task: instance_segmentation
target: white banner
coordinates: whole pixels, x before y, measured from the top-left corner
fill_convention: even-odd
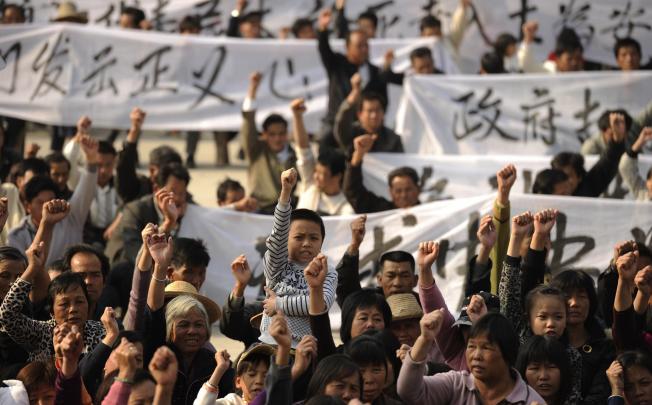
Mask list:
[[[607,109],[624,108],[634,117],[651,102],[652,72],[603,72],[598,73],[570,73],[555,75],[508,75],[443,77],[439,76],[411,76],[404,84],[405,104],[404,113],[397,117],[397,132],[403,135],[403,143],[407,152],[425,154],[500,154],[548,155],[563,151],[578,151],[583,140],[599,132],[596,123],[601,114]]]
[[[648,59],[652,51],[652,27],[648,0],[631,0],[615,2],[610,0],[548,0],[544,1],[522,0],[475,0],[474,4],[477,16],[465,37],[461,52],[467,63],[469,73],[477,71],[479,58],[500,33],[509,32],[519,37],[522,23],[527,20],[538,20],[540,26],[538,54],[542,61],[554,48],[556,34],[566,25],[577,31],[585,46],[585,58],[614,65],[613,46],[616,37],[633,36],[643,45],[643,55]],[[121,7],[134,5],[142,8],[157,29],[170,32],[176,30],[179,22],[185,15],[195,14],[199,15],[206,30],[218,34],[225,32],[230,14],[236,0],[84,0],[76,2],[81,10],[88,11],[90,23],[106,26],[117,25]],[[442,20],[445,31],[460,0],[425,1],[421,0],[358,0],[346,2],[346,18],[353,22],[362,11],[373,10],[379,17],[378,36],[387,38],[408,37],[418,36],[420,18],[430,13],[438,16]],[[304,17],[316,20],[320,9],[334,5],[335,0],[251,0],[249,9],[261,9],[265,11],[264,26],[269,33],[276,36],[282,28],[291,26],[295,18]],[[30,22],[47,22],[55,17],[58,0],[23,0]],[[6,2],[20,3],[16,1],[0,0],[0,4]]]
[[[371,153],[365,157],[362,168],[364,185],[371,191],[390,200],[387,178],[389,172],[406,164],[415,169],[419,175],[422,186],[421,202],[426,202],[445,199],[471,197],[497,191],[496,172],[509,163],[515,164],[518,172],[516,182],[512,189],[512,193],[531,193],[533,183],[538,172],[551,166],[552,156],[492,155],[425,155],[385,153]],[[605,195],[610,198],[634,199],[618,174]],[[649,169],[652,165],[652,155],[638,155],[640,177],[645,178]],[[598,161],[598,156],[585,156],[585,167],[588,171]]]
[[[373,284],[374,265],[382,253],[389,250],[405,250],[416,254],[418,243],[427,240],[438,240],[442,246],[434,273],[437,281],[450,307],[457,308],[461,302],[468,260],[475,254],[478,244],[475,235],[480,217],[490,212],[494,195],[427,203],[410,209],[390,211],[368,215],[366,237],[360,249],[361,271],[364,284]],[[511,198],[512,211],[514,215],[527,210],[536,211],[546,208],[558,208],[561,214],[551,236],[553,249],[547,258],[553,271],[571,268],[584,268],[595,277],[609,264],[615,242],[627,239],[636,239],[649,244],[652,231],[652,212],[648,203],[599,199],[516,195]],[[230,270],[230,262],[241,253],[246,255],[252,268],[254,276],[247,294],[250,298],[258,293],[263,280],[262,259],[265,249],[265,239],[271,231],[272,217],[240,213],[221,209],[189,206],[180,231],[181,236],[201,238],[207,245],[211,258],[203,292],[222,305],[234,283]],[[356,217],[325,217],[326,236],[322,251],[326,254],[330,265],[335,266],[344,252],[350,240],[349,222]]]
[[[39,27],[15,26],[0,29],[0,54],[8,64],[0,73],[0,116],[8,116],[49,124],[74,126],[81,115],[90,115],[95,127],[125,129],[129,127],[129,111],[138,105],[148,113],[144,129],[161,130],[237,130],[241,123],[240,109],[246,93],[251,72],[258,70],[264,75],[258,94],[258,119],[261,123],[269,113],[278,112],[290,117],[289,104],[294,97],[306,97],[308,109],[306,124],[309,130],[316,131],[327,106],[327,78],[314,41],[268,40],[252,41],[222,37],[216,38],[108,29],[68,24]],[[372,58],[380,64],[387,49],[396,49],[398,66],[407,67],[409,53],[413,48],[432,43],[432,39],[412,40],[372,40]],[[334,50],[343,50],[343,40],[332,40]]]

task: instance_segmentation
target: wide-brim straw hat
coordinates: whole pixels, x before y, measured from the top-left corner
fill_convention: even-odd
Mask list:
[[[397,321],[409,319],[420,319],[423,315],[423,310],[412,293],[403,293],[401,294],[394,294],[389,296],[386,300],[391,310],[392,316],[392,321]]]
[[[250,325],[255,329],[260,329],[261,321],[262,323],[263,312],[261,312],[257,314],[252,316],[249,321],[250,321]]]
[[[206,310],[209,318],[209,323],[212,324],[221,318],[221,308],[213,301],[209,298],[198,293],[195,287],[190,283],[183,281],[174,281],[165,287],[165,299],[171,299],[181,295],[189,295],[201,302]]]
[[[66,1],[59,5],[56,17],[52,20],[55,22],[65,22],[88,23],[88,15],[86,11],[79,11],[74,3]]]
[[[276,351],[275,347],[271,345],[259,342],[255,342],[248,347],[245,351],[240,354],[236,360],[235,365],[236,372],[241,362],[245,360],[252,355],[257,354],[261,354],[269,357],[269,356],[273,355]]]

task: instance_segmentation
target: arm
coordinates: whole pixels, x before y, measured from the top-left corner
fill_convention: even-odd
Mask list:
[[[112,351],[112,348],[116,341],[120,332],[113,308],[106,307],[101,317],[101,321],[106,332],[105,336],[100,343],[96,345],[92,352],[85,355],[79,365],[81,371],[81,375],[85,386],[92,392],[96,392],[99,385],[103,378],[104,366]]]
[[[141,234],[142,242],[140,250],[136,258],[136,265],[133,274],[128,307],[127,312],[123,320],[123,325],[126,330],[141,330],[142,326],[142,315],[144,312],[147,301],[148,288],[151,282],[152,260],[150,253],[147,246],[147,241],[154,235],[158,233],[158,227],[154,224],[148,223]]]
[[[79,370],[78,363],[84,344],[82,335],[75,326],[73,329],[64,337],[56,351],[61,353],[63,357],[61,367],[58,371],[55,383],[55,392],[56,390],[55,404],[60,405],[82,405],[82,381]],[[55,344],[59,343],[55,341]]]
[[[548,72],[541,63],[535,60],[535,56],[532,49],[538,29],[538,23],[534,21],[529,21],[524,23],[522,28],[523,36],[523,40],[521,43],[517,52],[517,57],[519,69],[526,73],[548,73]]]
[[[348,22],[345,15],[345,1],[337,1],[335,7],[335,30],[338,38],[343,39],[347,38],[349,31]]]
[[[99,146],[98,141],[88,136],[82,136],[80,139],[80,144],[85,156],[86,164],[86,170],[82,170],[79,182],[70,200],[70,208],[69,221],[73,221],[75,228],[81,231],[88,216],[91,204],[94,198],[97,181],[97,167],[99,156],[98,148]],[[58,254],[63,252],[54,252]]]
[[[275,208],[272,232],[266,241],[267,251],[264,257],[264,274],[270,288],[273,288],[277,278],[288,265],[288,258],[287,243],[289,234],[291,210],[290,200],[292,191],[297,181],[297,171],[292,168],[283,172],[281,176],[282,187],[277,206]]]
[[[637,272],[634,281],[637,289],[637,293],[633,305],[634,309],[638,315],[645,315],[648,309],[650,300],[652,296],[652,266],[648,266]]]
[[[312,260],[304,270],[304,276],[308,285],[309,293],[309,301],[308,305],[310,322],[313,336],[317,339],[317,349],[318,361],[336,351],[330,326],[330,320],[328,316],[328,308],[324,292],[326,279],[329,273],[326,257],[321,253]]]
[[[318,20],[318,30],[317,34],[318,38],[318,49],[322,63],[328,74],[337,68],[337,56],[331,48],[329,41],[329,36],[328,27],[333,13],[327,9],[321,11]]]
[[[154,270],[150,284],[147,300],[147,304],[153,312],[157,311],[163,307],[164,303],[165,286],[167,269],[171,260],[173,251],[172,237],[168,237],[164,234],[153,235],[148,238],[147,247],[154,262]]]
[[[472,12],[469,13],[471,6],[465,1],[462,0],[454,12],[451,20],[451,24],[449,30],[448,37],[455,50],[458,50],[464,36],[466,30],[470,25],[472,21]]]
[[[625,182],[636,199],[644,200],[648,200],[648,192],[645,180],[640,176],[637,157],[647,142],[652,139],[652,127],[644,127],[640,134],[629,150],[621,157],[619,165],[619,171]]]
[[[491,285],[490,278],[492,265],[489,257],[492,249],[496,242],[496,230],[493,223],[493,219],[491,215],[487,215],[481,220],[477,234],[478,239],[480,242],[480,249],[478,255],[469,262],[469,274],[466,281],[465,296],[469,296],[481,291],[491,291]]]
[[[80,160],[80,156],[81,148],[79,142],[79,136],[75,135],[63,148],[63,155],[67,158],[70,163],[70,169],[69,178],[67,184],[70,189],[74,190],[79,182],[80,172],[80,166],[83,164]],[[78,124],[78,130],[77,134],[80,134],[79,127],[79,122]]]
[[[293,395],[291,373],[291,368],[288,364],[282,365],[278,365],[277,356],[272,356],[273,361],[271,365],[265,381],[266,399],[266,404],[271,405],[289,405],[293,403]]]
[[[352,89],[348,96],[340,105],[335,117],[334,134],[341,150],[348,152],[353,144],[353,124],[356,119],[356,113],[357,107],[361,94],[361,88],[362,80],[359,73],[355,73],[350,80]]]
[[[492,261],[491,278],[491,292],[496,294],[498,290],[498,286],[500,278],[500,274],[505,257],[509,242],[510,228],[509,224],[510,216],[510,203],[509,196],[512,188],[517,178],[517,169],[513,164],[509,164],[496,173],[498,185],[497,196],[494,202],[493,209],[493,222],[496,230],[497,238],[496,243],[490,253],[490,257]]]
[[[545,265],[546,251],[545,246],[550,240],[550,233],[555,224],[558,211],[551,209],[547,209],[537,213],[534,217],[534,231],[528,251],[524,260],[521,266],[522,278],[521,292],[523,301],[529,291],[538,285],[544,282]]]
[[[336,291],[338,305],[342,307],[343,303],[348,295],[361,289],[359,270],[359,247],[364,237],[365,229],[366,215],[357,218],[351,223],[352,235],[352,241],[336,267],[336,271],[338,276],[338,281]]]
[[[228,370],[231,363],[229,354],[225,349],[215,353],[216,367],[208,380],[203,385],[192,405],[213,405],[219,395],[219,384],[226,371]]]
[[[258,88],[262,79],[262,75],[258,72],[253,72],[250,76],[247,96],[243,102],[242,111],[243,119],[240,131],[240,137],[242,145],[250,164],[263,152],[264,147],[258,138],[258,133],[256,129],[255,117],[256,113],[256,98]]]
[[[121,381],[114,381],[110,388],[109,392],[102,402],[102,405],[123,405],[128,403],[129,397],[131,393],[132,385]]]
[[[343,186],[343,192],[351,205],[357,213],[376,212],[395,208],[393,204],[387,200],[371,192],[363,185],[362,172],[361,168],[364,157],[372,147],[378,136],[369,134],[356,137],[353,142],[354,146],[354,150],[350,161],[347,165],[344,177]]]
[[[294,99],[291,104],[291,108],[293,115],[293,135],[298,158],[296,163],[296,167],[302,182],[302,189],[305,191],[311,185],[315,166],[315,159],[311,150],[307,131],[305,127],[303,114],[306,110],[304,99]]]
[[[117,192],[121,199],[125,203],[135,200],[140,195],[140,184],[137,173],[138,153],[137,146],[142,127],[147,113],[138,108],[134,108],[130,114],[131,126],[125,141],[122,151],[118,154],[118,158],[116,168],[115,184]]]

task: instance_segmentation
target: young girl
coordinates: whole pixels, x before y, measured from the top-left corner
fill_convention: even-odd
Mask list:
[[[540,336],[532,336],[526,345],[521,347],[516,363],[516,368],[529,385],[541,395],[548,405],[563,405],[571,391],[572,373],[565,345],[558,340],[553,338]]]

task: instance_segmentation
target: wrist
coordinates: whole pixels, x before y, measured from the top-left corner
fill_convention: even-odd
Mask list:
[[[242,285],[238,283],[239,284],[236,284],[232,291],[232,293],[233,297],[238,298],[242,297],[244,296],[244,292],[246,288],[246,285]]]
[[[283,345],[279,344],[277,348],[277,351],[275,357],[277,366],[284,366],[288,364],[289,362],[289,358],[290,346],[288,346],[284,344]]]
[[[352,155],[350,163],[352,167],[353,166],[356,167],[361,165],[363,161],[364,154],[363,154],[356,150],[355,149]]]
[[[102,339],[102,343],[111,348],[117,339],[118,335],[116,334],[107,332],[107,335]]]
[[[360,245],[356,243],[351,243],[348,248],[347,251],[348,254],[352,256],[358,255],[359,253],[359,247]]]
[[[135,369],[127,368],[128,369],[123,369],[121,368],[116,379],[116,380],[121,381],[127,383],[131,383],[133,382],[133,378],[135,374]]]
[[[291,191],[288,191],[284,188],[283,188],[280,194],[278,202],[283,205],[288,205],[290,202]]]

